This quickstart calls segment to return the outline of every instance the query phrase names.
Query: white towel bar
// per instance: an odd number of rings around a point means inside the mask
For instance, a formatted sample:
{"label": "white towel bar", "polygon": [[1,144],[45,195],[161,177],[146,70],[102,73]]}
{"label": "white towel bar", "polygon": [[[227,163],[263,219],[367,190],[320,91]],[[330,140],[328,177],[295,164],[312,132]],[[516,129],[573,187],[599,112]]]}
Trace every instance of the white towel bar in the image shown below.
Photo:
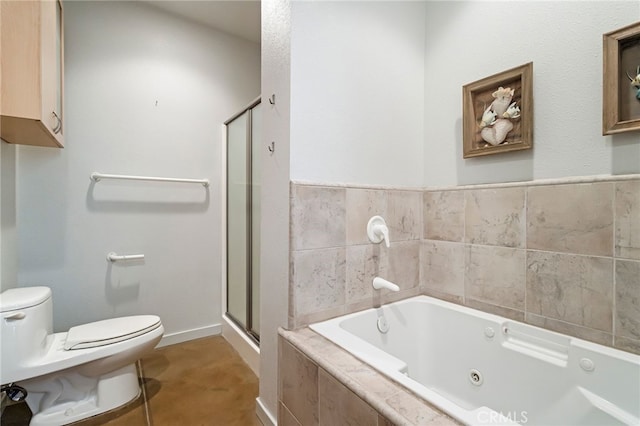
{"label": "white towel bar", "polygon": [[154,181],[171,182],[192,183],[196,183],[201,184],[205,187],[209,186],[209,179],[194,179],[172,178],[156,177],[136,176],[124,175],[104,174],[97,172],[93,172],[90,177],[93,181],[97,182],[103,179],[110,179],[131,180]]}

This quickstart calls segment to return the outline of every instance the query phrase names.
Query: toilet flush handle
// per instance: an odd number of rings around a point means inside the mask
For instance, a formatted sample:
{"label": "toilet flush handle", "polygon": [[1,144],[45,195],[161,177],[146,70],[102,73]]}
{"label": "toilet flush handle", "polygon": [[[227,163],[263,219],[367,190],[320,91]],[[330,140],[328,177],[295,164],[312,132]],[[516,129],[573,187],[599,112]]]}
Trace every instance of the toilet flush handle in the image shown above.
{"label": "toilet flush handle", "polygon": [[25,318],[26,316],[27,315],[23,312],[15,312],[4,316],[5,321],[6,320],[20,320]]}

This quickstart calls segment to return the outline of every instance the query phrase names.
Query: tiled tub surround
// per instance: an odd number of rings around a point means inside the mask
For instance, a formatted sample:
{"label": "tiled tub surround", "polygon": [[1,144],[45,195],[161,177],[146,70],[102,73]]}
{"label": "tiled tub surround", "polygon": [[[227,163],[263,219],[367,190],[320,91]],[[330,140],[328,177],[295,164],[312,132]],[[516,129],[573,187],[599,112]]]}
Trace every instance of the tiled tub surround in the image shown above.
{"label": "tiled tub surround", "polygon": [[[422,192],[408,190],[360,189],[352,188],[291,184],[291,240],[290,328],[297,328],[317,321],[367,308],[371,306],[420,294],[420,247],[422,228]],[[391,248],[386,248],[384,244],[374,244],[369,241],[366,232],[367,221],[374,215],[381,215],[386,221],[390,233]],[[401,283],[401,291],[394,293],[385,290],[377,291],[372,289],[372,281],[375,276],[380,276],[393,282]]]}
{"label": "tiled tub surround", "polygon": [[452,426],[458,423],[364,363],[326,339],[306,327],[295,331],[280,330],[279,343],[279,396],[278,423],[287,426],[340,425],[344,424],[389,426],[393,425]]}
{"label": "tiled tub surround", "polygon": [[[298,328],[311,323],[419,294],[425,294],[631,352],[640,353],[640,175],[612,177],[601,177],[418,190],[318,185],[291,183],[291,243],[290,328]],[[390,229],[391,247],[369,243],[366,234],[366,223],[375,213],[384,216]],[[371,282],[376,275],[400,285],[399,293],[372,290]]]}

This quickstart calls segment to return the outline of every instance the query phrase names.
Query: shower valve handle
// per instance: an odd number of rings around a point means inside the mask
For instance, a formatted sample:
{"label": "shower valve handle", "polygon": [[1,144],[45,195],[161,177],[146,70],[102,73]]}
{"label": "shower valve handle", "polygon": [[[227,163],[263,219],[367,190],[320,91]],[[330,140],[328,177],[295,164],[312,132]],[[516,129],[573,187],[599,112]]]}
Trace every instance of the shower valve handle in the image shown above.
{"label": "shower valve handle", "polygon": [[386,247],[390,247],[389,230],[384,219],[380,216],[372,216],[367,225],[367,234],[371,242],[376,243],[380,243],[384,240]]}

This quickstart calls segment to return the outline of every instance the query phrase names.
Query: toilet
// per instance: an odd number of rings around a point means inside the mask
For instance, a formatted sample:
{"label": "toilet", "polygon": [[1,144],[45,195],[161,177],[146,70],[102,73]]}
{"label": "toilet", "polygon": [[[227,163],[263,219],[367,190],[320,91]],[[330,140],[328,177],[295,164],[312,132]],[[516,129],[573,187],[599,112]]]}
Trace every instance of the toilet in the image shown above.
{"label": "toilet", "polygon": [[27,391],[26,401],[33,414],[30,426],[58,426],[78,421],[119,407],[137,398],[140,392],[135,362],[142,356],[153,349],[163,336],[164,329],[159,317],[154,315],[143,315],[115,318],[72,327],[67,332],[53,333],[52,294],[48,287],[24,287],[5,290],[0,295],[1,335],[0,358],[0,381],[1,385],[14,384],[20,386]]}

